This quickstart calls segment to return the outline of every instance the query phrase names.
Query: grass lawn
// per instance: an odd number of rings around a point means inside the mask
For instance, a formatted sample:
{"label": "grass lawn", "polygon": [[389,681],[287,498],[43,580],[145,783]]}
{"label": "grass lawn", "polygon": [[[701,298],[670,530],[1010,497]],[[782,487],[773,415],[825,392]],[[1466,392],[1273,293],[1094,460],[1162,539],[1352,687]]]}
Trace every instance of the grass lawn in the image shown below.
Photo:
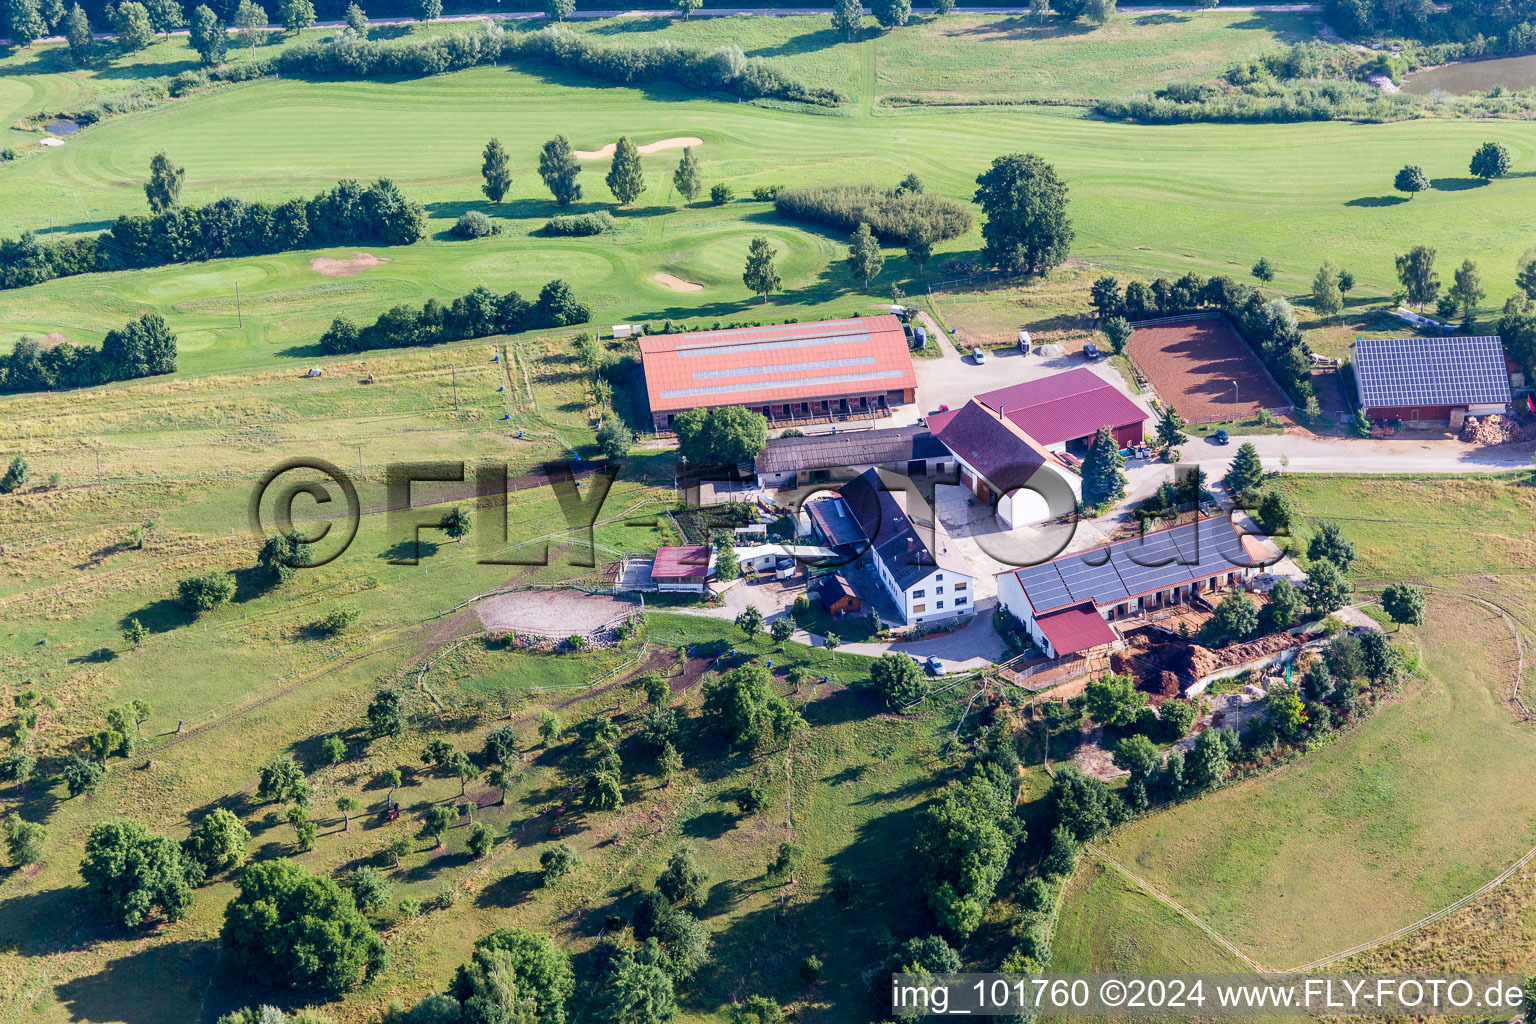
{"label": "grass lawn", "polygon": [[[1426,625],[1400,635],[1419,649],[1423,672],[1371,720],[1288,767],[1153,816],[1118,833],[1105,845],[1112,855],[1152,881],[1266,966],[1283,969],[1391,931],[1474,891],[1536,842],[1536,795],[1523,781],[1536,767],[1536,734],[1510,710],[1514,641],[1500,616],[1463,598],[1431,595]],[[1506,606],[1523,632],[1531,628],[1536,591],[1527,575],[1531,492],[1523,481],[1288,477],[1282,479],[1307,521],[1337,519],[1357,547],[1356,580],[1422,579]]]}

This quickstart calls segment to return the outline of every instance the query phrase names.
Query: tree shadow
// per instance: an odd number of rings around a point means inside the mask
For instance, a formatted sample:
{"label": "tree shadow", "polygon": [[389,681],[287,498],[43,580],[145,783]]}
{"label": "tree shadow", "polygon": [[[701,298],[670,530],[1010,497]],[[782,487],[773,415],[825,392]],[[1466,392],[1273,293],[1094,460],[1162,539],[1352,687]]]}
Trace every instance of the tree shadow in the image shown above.
{"label": "tree shadow", "polygon": [[1346,201],[1344,205],[1353,207],[1376,208],[1395,206],[1409,201],[1406,196],[1380,196],[1362,197]]}
{"label": "tree shadow", "polygon": [[1486,179],[1472,177],[1445,177],[1431,179],[1431,187],[1437,191],[1452,192],[1463,191],[1481,188],[1491,184]]}
{"label": "tree shadow", "polygon": [[1183,24],[1192,20],[1190,16],[1168,12],[1161,12],[1138,16],[1132,20],[1136,26],[1154,26],[1172,24]]}
{"label": "tree shadow", "polygon": [[718,839],[736,826],[736,816],[720,809],[701,812],[681,823],[681,833],[688,837],[710,841]]}
{"label": "tree shadow", "polygon": [[219,940],[213,938],[197,940],[179,940],[145,945],[130,953],[107,961],[97,972],[56,985],[54,995],[69,1011],[71,1020],[111,1020],[131,1024],[156,1024],[185,1017],[187,1010],[195,1007],[201,996],[201,988],[219,959]]}
{"label": "tree shadow", "polygon": [[426,540],[405,539],[398,542],[380,554],[380,558],[390,561],[406,562],[430,557],[438,552],[440,546],[437,542]]}
{"label": "tree shadow", "polygon": [[135,611],[123,616],[119,621],[119,627],[126,628],[131,620],[136,619],[152,634],[169,632],[175,629],[193,624],[196,620],[196,615],[188,610],[174,598],[162,598],[146,605]]}
{"label": "tree shadow", "polygon": [[535,889],[539,888],[542,882],[542,876],[540,872],[528,869],[513,872],[487,885],[477,896],[475,902],[480,907],[512,908],[527,901]]}

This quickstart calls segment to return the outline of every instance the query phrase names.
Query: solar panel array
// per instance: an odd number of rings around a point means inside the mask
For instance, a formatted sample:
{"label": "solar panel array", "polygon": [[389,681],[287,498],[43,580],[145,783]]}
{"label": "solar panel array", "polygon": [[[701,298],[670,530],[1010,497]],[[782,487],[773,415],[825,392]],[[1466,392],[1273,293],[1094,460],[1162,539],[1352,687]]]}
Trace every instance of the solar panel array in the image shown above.
{"label": "solar panel array", "polygon": [[747,395],[778,392],[786,388],[808,387],[816,385],[839,384],[880,380],[898,380],[904,378],[905,370],[895,368],[856,373],[801,377],[790,379],[775,379],[751,383],[741,383],[660,390],[659,397],[668,399],[728,394]]}
{"label": "solar panel array", "polygon": [[1361,339],[1355,343],[1353,361],[1363,403],[1367,408],[1458,405],[1503,404],[1510,401],[1509,382],[1501,340],[1495,336],[1387,339]]}
{"label": "solar panel array", "polygon": [[1099,606],[1119,603],[1136,596],[1181,585],[1252,565],[1235,529],[1226,518],[1202,520],[1022,569],[1015,574],[1036,614],[1088,600]]}

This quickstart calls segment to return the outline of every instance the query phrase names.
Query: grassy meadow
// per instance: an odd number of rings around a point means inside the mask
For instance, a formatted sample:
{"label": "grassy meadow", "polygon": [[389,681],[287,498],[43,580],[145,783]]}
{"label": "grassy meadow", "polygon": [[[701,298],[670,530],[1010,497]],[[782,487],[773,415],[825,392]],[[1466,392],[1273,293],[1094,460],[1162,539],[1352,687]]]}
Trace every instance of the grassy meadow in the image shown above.
{"label": "grassy meadow", "polygon": [[[1523,781],[1536,767],[1536,735],[1511,704],[1516,643],[1502,616],[1460,595],[1482,598],[1506,608],[1525,637],[1536,622],[1536,589],[1527,573],[1531,490],[1526,479],[1452,480],[1290,476],[1281,481],[1307,520],[1337,519],[1357,545],[1356,585],[1407,577],[1445,589],[1431,595],[1425,625],[1401,633],[1421,657],[1419,674],[1373,718],[1289,766],[1144,819],[1118,832],[1104,846],[1113,857],[1163,890],[1268,968],[1284,969],[1385,934],[1473,892],[1536,843],[1536,798]],[[1455,964],[1451,943],[1416,944],[1411,937],[1396,944],[1396,961],[1427,969]],[[1515,970],[1536,966],[1514,930],[1496,949]],[[1527,662],[1523,690],[1533,685]]]}

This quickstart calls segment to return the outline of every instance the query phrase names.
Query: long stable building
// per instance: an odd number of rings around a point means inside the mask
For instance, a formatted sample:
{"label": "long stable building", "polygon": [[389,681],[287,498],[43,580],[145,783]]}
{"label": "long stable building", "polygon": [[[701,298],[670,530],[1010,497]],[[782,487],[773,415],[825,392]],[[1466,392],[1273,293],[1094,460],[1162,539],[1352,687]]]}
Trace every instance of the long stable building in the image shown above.
{"label": "long stable building", "polygon": [[1260,542],[1239,532],[1229,519],[1220,516],[1152,532],[1133,539],[1107,544],[1026,568],[1006,571],[997,575],[998,601],[1020,620],[1050,657],[1058,658],[1116,642],[1119,638],[1108,623],[1138,616],[1159,608],[1188,603],[1198,594],[1233,586],[1257,572],[1270,557]]}
{"label": "long stable building", "polygon": [[889,415],[890,407],[914,402],[916,382],[904,329],[895,315],[643,337],[640,346],[651,414],[657,432],[670,431],[674,417],[687,409],[741,406],[762,413],[775,426]]}

